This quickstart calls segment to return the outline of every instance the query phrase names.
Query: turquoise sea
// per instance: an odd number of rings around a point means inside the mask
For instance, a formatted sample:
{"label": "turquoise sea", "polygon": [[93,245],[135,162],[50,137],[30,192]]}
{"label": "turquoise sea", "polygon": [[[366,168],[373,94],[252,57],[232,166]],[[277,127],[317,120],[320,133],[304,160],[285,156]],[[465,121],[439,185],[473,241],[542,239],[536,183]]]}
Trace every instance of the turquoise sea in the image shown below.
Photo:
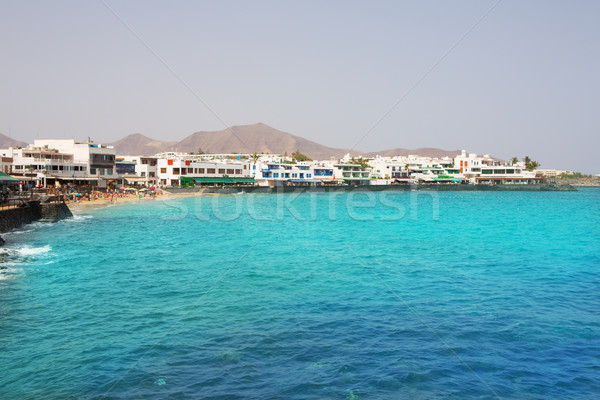
{"label": "turquoise sea", "polygon": [[0,399],[586,399],[600,399],[600,189],[582,189],[577,192],[442,192],[375,194],[246,194],[150,201],[91,210],[56,224],[34,224],[6,234],[8,253],[0,262]]}

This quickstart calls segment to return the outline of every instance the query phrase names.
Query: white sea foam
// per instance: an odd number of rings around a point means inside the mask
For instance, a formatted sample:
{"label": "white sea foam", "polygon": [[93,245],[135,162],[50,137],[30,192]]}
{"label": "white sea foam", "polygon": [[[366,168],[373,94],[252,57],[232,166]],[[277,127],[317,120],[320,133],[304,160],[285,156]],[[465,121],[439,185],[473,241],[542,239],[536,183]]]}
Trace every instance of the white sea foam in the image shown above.
{"label": "white sea foam", "polygon": [[91,219],[95,217],[92,215],[82,215],[76,214],[78,215],[73,215],[72,221],[86,221],[89,219]]}
{"label": "white sea foam", "polygon": [[16,267],[17,264],[13,262],[10,262],[2,260],[1,262],[0,260],[0,281],[8,279],[22,272],[22,269]]}
{"label": "white sea foam", "polygon": [[12,230],[1,235],[4,237],[8,237],[12,235],[17,235],[24,234],[35,231],[36,230],[47,225],[47,224],[40,222],[32,222],[34,223],[27,224],[20,227]]}
{"label": "white sea foam", "polygon": [[21,255],[22,256],[33,256],[47,253],[51,251],[51,247],[49,245],[45,245],[45,246],[34,248],[27,246],[20,248],[15,250],[17,254]]}
{"label": "white sea foam", "polygon": [[89,220],[95,217],[91,215],[78,215],[76,214],[71,218],[64,221],[68,221],[79,222]]}

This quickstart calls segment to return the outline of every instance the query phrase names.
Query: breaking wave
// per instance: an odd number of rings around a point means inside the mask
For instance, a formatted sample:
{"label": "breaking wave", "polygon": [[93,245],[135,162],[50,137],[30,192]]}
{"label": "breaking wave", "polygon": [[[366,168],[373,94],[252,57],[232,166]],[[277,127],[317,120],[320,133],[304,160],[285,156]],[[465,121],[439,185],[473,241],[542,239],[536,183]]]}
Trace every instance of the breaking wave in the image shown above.
{"label": "breaking wave", "polygon": [[15,253],[16,253],[21,256],[33,256],[47,253],[51,251],[51,249],[50,245],[44,245],[46,246],[38,247],[31,247],[27,246],[17,249],[15,249]]}

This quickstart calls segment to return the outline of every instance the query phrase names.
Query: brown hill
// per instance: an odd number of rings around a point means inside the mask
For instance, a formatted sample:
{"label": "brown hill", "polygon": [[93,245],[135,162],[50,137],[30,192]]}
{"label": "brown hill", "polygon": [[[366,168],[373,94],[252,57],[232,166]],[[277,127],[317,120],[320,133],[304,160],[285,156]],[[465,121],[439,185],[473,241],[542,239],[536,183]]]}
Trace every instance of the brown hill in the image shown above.
{"label": "brown hill", "polygon": [[135,155],[150,156],[160,152],[167,151],[170,147],[175,145],[178,142],[172,142],[160,141],[149,138],[139,133],[131,134],[117,141],[109,144],[114,146],[117,155]]}
{"label": "brown hill", "polygon": [[436,148],[418,148],[413,150],[401,148],[393,148],[395,149],[386,150],[375,152],[365,153],[364,156],[369,157],[373,157],[377,155],[386,157],[401,156],[415,155],[427,157],[454,157],[462,152],[459,150],[449,151]]}
{"label": "brown hill", "polygon": [[140,134],[131,134],[122,139],[111,144],[115,146],[118,155],[142,155],[147,156],[166,151],[174,151],[188,153],[202,151],[208,153],[253,153],[290,154],[297,150],[313,159],[322,160],[333,158],[339,159],[349,152],[354,156],[372,157],[376,155],[386,156],[407,155],[411,154],[434,157],[453,156],[461,151],[449,151],[432,148],[423,148],[411,150],[399,148],[377,152],[365,153],[355,150],[328,147],[292,134],[278,130],[262,123],[249,125],[235,126],[219,131],[202,131],[194,133],[178,142],[170,142],[154,140]]}
{"label": "brown hill", "polygon": [[0,134],[0,148],[16,147],[19,146],[24,147],[28,145],[26,142],[19,141],[9,137],[2,134]]}
{"label": "brown hill", "polygon": [[[328,147],[292,134],[280,131],[262,123],[252,125],[234,126],[225,130],[209,132],[196,132],[176,144],[171,148],[181,152],[195,152],[201,149],[205,152],[216,153],[255,153],[290,154],[297,150],[314,159],[328,159],[332,157],[341,158],[349,150]],[[361,154],[357,151],[352,152],[356,154]]]}

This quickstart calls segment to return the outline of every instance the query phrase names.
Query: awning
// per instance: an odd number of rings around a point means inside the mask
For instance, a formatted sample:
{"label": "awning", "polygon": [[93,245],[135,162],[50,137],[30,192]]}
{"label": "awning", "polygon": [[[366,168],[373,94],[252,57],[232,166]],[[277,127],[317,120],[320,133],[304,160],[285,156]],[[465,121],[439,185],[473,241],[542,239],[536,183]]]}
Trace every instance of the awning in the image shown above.
{"label": "awning", "polygon": [[19,183],[20,181],[20,180],[9,175],[5,173],[0,171],[0,183]]}
{"label": "awning", "polygon": [[291,179],[290,182],[299,183],[320,183],[323,181],[314,179],[310,179],[306,178],[308,179]]}
{"label": "awning", "polygon": [[61,180],[62,181],[96,181],[100,179],[97,177],[60,177],[50,176],[52,177],[48,177],[48,178]]}
{"label": "awning", "polygon": [[122,178],[129,182],[148,182],[148,178],[142,177],[124,177]]}
{"label": "awning", "polygon": [[254,178],[248,178],[218,177],[181,177],[182,182],[189,182],[194,181],[197,183],[239,183],[254,184],[255,182]]}

